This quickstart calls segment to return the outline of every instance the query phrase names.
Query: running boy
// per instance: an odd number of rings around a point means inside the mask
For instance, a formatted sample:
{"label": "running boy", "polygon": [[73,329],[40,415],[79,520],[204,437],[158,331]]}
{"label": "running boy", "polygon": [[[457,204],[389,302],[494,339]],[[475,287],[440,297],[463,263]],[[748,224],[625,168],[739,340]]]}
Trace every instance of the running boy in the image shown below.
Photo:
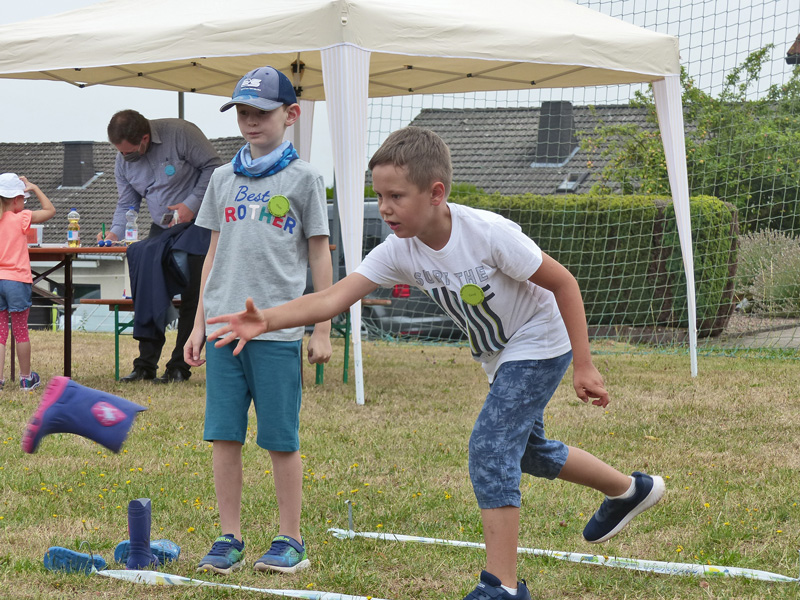
{"label": "running boy", "polygon": [[493,213],[446,202],[453,175],[448,147],[434,132],[409,126],[390,135],[369,163],[382,217],[394,233],[368,255],[355,272],[323,292],[305,296],[282,306],[258,311],[250,298],[243,312],[211,319],[216,323],[228,322],[208,338],[221,347],[239,338],[234,354],[245,350],[247,341],[264,332],[330,318],[378,287],[399,284],[417,285],[436,300],[468,334],[474,359],[481,362],[490,380],[490,390],[469,441],[469,472],[481,513],[488,563],[478,586],[464,600],[530,599],[527,586],[516,578],[521,472],[551,479],[558,478],[597,489],[607,496],[582,533],[588,542],[603,542],[614,536],[634,517],[656,503],[664,493],[663,479],[639,473],[626,476],[587,452],[544,437],[543,412],[572,360],[573,384],[579,399],[604,408],[609,400],[602,377],[592,363],[583,304],[577,281],[564,267],[540,250],[515,223]]}
{"label": "running boy", "polygon": [[[315,291],[330,287],[332,278],[326,199],[322,176],[309,164],[301,160],[290,143],[283,140],[286,129],[297,120],[301,111],[289,78],[270,66],[248,72],[237,84],[231,100],[221,107],[221,112],[235,106],[240,130],[246,142],[231,162],[214,171],[195,224],[211,230],[211,241],[202,271],[201,296],[192,332],[183,350],[186,362],[195,367],[204,363],[199,356],[205,341],[206,319],[241,307],[249,296],[266,306],[277,306],[303,294],[309,264]],[[244,545],[240,526],[242,486],[242,448],[246,438],[249,407],[252,399],[257,415],[257,444],[270,452],[280,519],[279,530],[269,549],[253,566],[258,571],[294,572],[310,565],[300,530],[303,473],[299,449],[299,415],[301,403],[301,371],[303,327],[299,326],[259,334],[242,353],[233,354],[230,348],[206,347],[207,391],[204,439],[213,442],[213,470],[222,534],[197,568],[227,574],[243,565]],[[324,318],[315,328],[307,346],[309,363],[327,362],[331,356],[330,321]]]}
{"label": "running boy", "polygon": [[[40,189],[25,178],[12,173],[2,173],[0,177],[0,391],[5,386],[4,375],[5,352],[9,331],[8,326],[10,313],[20,372],[20,388],[25,391],[33,390],[40,385],[40,376],[31,370],[31,345],[28,332],[28,316],[32,301],[32,277],[27,242],[27,234],[31,225],[44,222],[52,218],[56,212],[52,203]],[[32,190],[43,208],[33,211],[24,209]]]}

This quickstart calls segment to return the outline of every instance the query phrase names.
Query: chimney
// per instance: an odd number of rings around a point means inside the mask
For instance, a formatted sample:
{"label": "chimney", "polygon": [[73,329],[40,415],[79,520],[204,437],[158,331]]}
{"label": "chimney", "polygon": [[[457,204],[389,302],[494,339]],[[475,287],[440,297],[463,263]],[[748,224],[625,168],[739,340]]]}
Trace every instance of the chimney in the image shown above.
{"label": "chimney", "polygon": [[541,104],[536,153],[533,166],[555,166],[565,164],[578,146],[574,128],[573,109],[571,102],[567,101],[545,101]]}
{"label": "chimney", "polygon": [[62,186],[67,187],[82,187],[96,175],[93,162],[93,149],[94,143],[90,141],[73,141],[71,142],[64,142],[64,156],[63,165]]}

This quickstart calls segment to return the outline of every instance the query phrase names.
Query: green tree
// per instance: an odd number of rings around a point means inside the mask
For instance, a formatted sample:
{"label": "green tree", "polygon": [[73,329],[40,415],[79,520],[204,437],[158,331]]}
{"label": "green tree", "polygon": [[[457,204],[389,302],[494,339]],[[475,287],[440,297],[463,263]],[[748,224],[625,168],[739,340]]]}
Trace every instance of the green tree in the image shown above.
{"label": "green tree", "polygon": [[[766,46],[750,55],[727,75],[721,92],[716,98],[696,87],[684,70],[681,74],[682,95],[684,110],[688,176],[690,194],[714,196],[737,206],[743,232],[769,228],[795,232],[800,230],[800,73],[798,66],[784,85],[773,85],[758,99],[748,97],[773,46]],[[582,147],[607,161],[593,190],[600,193],[657,194],[670,192],[661,138],[658,132],[654,100],[651,87],[646,93],[638,92],[630,105],[647,109],[649,122],[654,126],[648,129],[630,124],[619,125],[603,123],[582,139]]]}

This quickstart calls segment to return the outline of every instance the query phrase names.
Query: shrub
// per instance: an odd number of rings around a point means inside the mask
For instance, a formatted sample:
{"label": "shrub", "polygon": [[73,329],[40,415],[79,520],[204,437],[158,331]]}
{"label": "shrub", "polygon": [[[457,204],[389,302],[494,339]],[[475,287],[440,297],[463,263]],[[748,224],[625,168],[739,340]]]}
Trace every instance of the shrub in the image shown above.
{"label": "shrub", "polygon": [[[671,199],[650,196],[582,195],[536,196],[532,195],[506,196],[492,194],[458,198],[458,202],[498,213],[516,222],[547,253],[570,270],[579,282],[583,295],[588,324],[594,326],[649,326],[686,327],[688,323],[687,295],[681,248]],[[735,270],[737,225],[735,208],[714,198],[696,197],[691,200],[692,235],[695,252],[694,270],[697,307],[697,322],[699,335],[718,335],[732,312],[733,276]]]}
{"label": "shrub", "polygon": [[753,309],[774,316],[800,314],[800,239],[777,230],[766,230],[740,236],[739,263],[735,286],[737,297],[746,298],[753,302]]}

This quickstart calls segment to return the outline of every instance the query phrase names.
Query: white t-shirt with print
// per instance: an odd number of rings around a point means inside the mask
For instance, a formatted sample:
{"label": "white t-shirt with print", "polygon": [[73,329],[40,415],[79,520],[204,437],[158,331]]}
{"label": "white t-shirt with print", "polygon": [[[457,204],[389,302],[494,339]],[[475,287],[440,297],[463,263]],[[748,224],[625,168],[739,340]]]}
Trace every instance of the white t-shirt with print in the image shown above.
{"label": "white t-shirt with print", "polygon": [[[511,361],[555,358],[570,350],[568,335],[552,292],[527,281],[542,263],[542,254],[538,246],[522,232],[519,225],[497,214],[456,204],[448,203],[452,218],[452,228],[449,242],[440,250],[434,250],[415,238],[401,238],[391,235],[367,256],[356,271],[382,287],[404,284],[416,286],[430,297],[467,333],[474,359],[481,362],[491,382],[499,365]],[[479,285],[483,293],[483,301],[475,305],[466,303],[459,293],[465,284]]]}

